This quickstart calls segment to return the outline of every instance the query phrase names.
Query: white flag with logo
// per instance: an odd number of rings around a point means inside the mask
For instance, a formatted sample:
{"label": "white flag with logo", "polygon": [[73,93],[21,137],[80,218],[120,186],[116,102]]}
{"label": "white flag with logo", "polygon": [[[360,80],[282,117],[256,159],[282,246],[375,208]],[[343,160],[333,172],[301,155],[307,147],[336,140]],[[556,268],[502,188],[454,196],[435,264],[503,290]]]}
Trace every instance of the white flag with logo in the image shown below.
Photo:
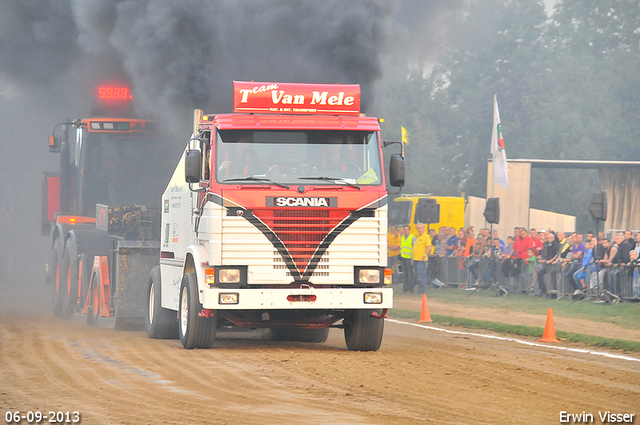
{"label": "white flag with logo", "polygon": [[508,189],[509,188],[508,167],[505,149],[504,141],[502,136],[500,119],[496,95],[494,95],[494,110],[493,125],[491,143],[491,150],[493,161],[493,175],[494,181]]}

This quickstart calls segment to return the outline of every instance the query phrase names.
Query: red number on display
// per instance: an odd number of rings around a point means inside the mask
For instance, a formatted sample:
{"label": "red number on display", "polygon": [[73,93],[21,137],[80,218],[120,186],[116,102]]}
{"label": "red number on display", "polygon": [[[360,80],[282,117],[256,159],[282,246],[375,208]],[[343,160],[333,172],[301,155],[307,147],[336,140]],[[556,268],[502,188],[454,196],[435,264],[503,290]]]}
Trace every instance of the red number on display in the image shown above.
{"label": "red number on display", "polygon": [[99,99],[130,99],[131,97],[128,92],[128,88],[124,87],[120,88],[121,87],[99,87]]}

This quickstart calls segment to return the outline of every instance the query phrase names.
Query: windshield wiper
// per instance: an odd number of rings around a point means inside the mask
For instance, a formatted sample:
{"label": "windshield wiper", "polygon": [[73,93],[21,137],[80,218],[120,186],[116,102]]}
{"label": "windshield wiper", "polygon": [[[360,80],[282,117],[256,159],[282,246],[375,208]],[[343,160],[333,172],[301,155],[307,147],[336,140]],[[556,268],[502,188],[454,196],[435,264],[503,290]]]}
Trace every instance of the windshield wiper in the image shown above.
{"label": "windshield wiper", "polygon": [[319,176],[315,177],[298,177],[298,179],[309,180],[317,180],[330,181],[344,184],[357,189],[360,190],[362,188],[357,185],[350,183],[344,178],[338,177]]}
{"label": "windshield wiper", "polygon": [[223,180],[223,182],[240,181],[246,181],[267,182],[272,184],[286,189],[290,189],[290,187],[286,185],[279,183],[267,178],[252,176],[248,176],[250,177],[232,178],[231,178]]}

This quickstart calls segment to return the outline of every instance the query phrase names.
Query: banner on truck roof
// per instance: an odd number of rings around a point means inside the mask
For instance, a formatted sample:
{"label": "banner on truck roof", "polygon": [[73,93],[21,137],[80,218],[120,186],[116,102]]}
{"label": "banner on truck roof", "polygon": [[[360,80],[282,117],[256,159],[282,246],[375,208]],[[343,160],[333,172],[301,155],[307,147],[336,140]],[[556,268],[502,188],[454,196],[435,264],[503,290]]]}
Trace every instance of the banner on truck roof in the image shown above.
{"label": "banner on truck roof", "polygon": [[313,84],[289,83],[246,82],[234,81],[234,112],[251,113],[298,114],[360,115],[360,86],[356,84]]}

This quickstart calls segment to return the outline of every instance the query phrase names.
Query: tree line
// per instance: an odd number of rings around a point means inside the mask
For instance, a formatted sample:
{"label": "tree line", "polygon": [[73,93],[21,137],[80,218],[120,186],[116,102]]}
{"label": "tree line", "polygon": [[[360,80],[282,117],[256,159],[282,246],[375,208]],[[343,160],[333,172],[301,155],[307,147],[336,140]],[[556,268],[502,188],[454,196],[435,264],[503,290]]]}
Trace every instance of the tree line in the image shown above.
{"label": "tree line", "polygon": [[[497,94],[507,158],[595,160],[640,160],[640,8],[640,2],[627,0],[559,0],[550,13],[545,12],[543,1],[497,0],[471,0],[461,9],[446,30],[443,44],[431,69],[407,67],[386,85],[377,98],[387,119],[383,132],[384,140],[399,140],[399,127],[404,126],[409,132],[410,144],[406,146],[407,162],[407,183],[404,191],[436,194],[485,196],[487,160],[489,156],[493,109],[493,95]],[[599,188],[597,171],[556,169],[532,172],[531,207],[578,216],[578,228],[591,226],[586,210],[593,191]]]}

